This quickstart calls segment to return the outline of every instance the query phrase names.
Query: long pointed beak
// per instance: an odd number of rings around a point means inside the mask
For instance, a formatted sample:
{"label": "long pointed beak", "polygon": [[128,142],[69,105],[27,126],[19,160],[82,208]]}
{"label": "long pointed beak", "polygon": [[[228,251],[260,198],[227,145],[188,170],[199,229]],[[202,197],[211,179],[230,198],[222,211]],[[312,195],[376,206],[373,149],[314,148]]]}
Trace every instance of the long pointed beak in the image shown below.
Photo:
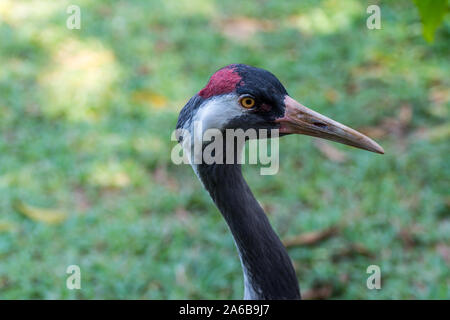
{"label": "long pointed beak", "polygon": [[285,113],[284,117],[277,119],[276,122],[280,123],[280,133],[288,134],[292,133],[308,135],[334,141],[381,154],[385,154],[383,148],[370,138],[355,130],[350,128],[304,106],[290,97],[286,95],[284,102],[285,104]]}

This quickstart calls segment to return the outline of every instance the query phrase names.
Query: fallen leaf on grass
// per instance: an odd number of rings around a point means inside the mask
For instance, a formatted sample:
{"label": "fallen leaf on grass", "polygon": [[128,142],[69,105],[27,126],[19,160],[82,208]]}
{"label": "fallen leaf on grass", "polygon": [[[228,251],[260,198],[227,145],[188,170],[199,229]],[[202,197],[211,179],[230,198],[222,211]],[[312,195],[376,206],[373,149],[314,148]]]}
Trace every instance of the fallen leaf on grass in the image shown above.
{"label": "fallen leaf on grass", "polygon": [[335,102],[339,100],[339,92],[336,90],[331,88],[327,90],[326,90],[324,94],[326,99],[329,103],[337,103]]}
{"label": "fallen leaf on grass", "polygon": [[405,247],[409,249],[415,247],[419,242],[419,240],[417,234],[417,230],[413,229],[402,228],[398,233],[398,236],[402,242]]}
{"label": "fallen leaf on grass", "polygon": [[164,96],[155,92],[147,90],[141,90],[133,93],[132,98],[134,102],[142,104],[147,104],[155,108],[159,109],[165,107],[167,104],[167,98]]}
{"label": "fallen leaf on grass", "polygon": [[4,289],[10,286],[11,284],[11,282],[9,278],[5,275],[4,276],[0,276],[0,290],[3,289]]}
{"label": "fallen leaf on grass", "polygon": [[286,248],[293,247],[293,246],[312,245],[329,238],[337,234],[339,229],[336,227],[332,227],[322,230],[309,232],[284,240],[284,244]]}
{"label": "fallen leaf on grass", "polygon": [[86,193],[85,192],[82,187],[77,187],[73,192],[73,197],[76,203],[77,209],[82,212],[84,212],[88,210],[91,206],[91,205]]}
{"label": "fallen leaf on grass", "polygon": [[333,292],[333,286],[330,284],[326,284],[324,285],[312,288],[302,293],[302,299],[307,300],[327,299],[327,298],[331,297],[331,296]]}
{"label": "fallen leaf on grass", "polygon": [[450,101],[450,89],[445,86],[440,85],[436,85],[429,90],[429,99],[430,103],[428,109],[427,107],[426,112],[435,117],[443,119],[447,119],[449,112],[448,104]]}
{"label": "fallen leaf on grass", "polygon": [[447,123],[442,125],[436,126],[432,128],[422,128],[418,130],[413,134],[420,139],[428,139],[433,142],[437,142],[439,141],[448,139],[450,136],[450,124]]}
{"label": "fallen leaf on grass", "polygon": [[8,221],[0,221],[0,233],[3,232],[11,232],[16,230],[16,225]]}
{"label": "fallen leaf on grass", "polygon": [[408,126],[410,123],[412,119],[412,109],[410,105],[408,104],[404,104],[400,109],[397,118],[400,124],[404,127]]}
{"label": "fallen leaf on grass", "polygon": [[383,127],[382,126],[378,127],[374,126],[372,127],[367,127],[359,128],[358,131],[373,139],[379,139],[385,137],[387,134],[388,136],[388,131]]}
{"label": "fallen leaf on grass", "polygon": [[388,135],[393,136],[400,138],[404,137],[407,131],[409,125],[412,119],[413,114],[411,106],[408,104],[404,104],[400,109],[395,117],[387,117],[382,120],[380,125],[372,127],[366,127],[360,128],[357,130],[374,139],[379,139],[384,137]]}
{"label": "fallen leaf on grass", "polygon": [[178,207],[175,211],[175,217],[184,222],[188,220],[189,214],[189,213],[186,209],[182,207]]}
{"label": "fallen leaf on grass", "polygon": [[218,23],[218,27],[223,34],[228,38],[234,40],[243,41],[247,40],[256,33],[260,31],[269,31],[274,29],[274,25],[271,21],[258,19],[254,19],[246,17],[239,17],[235,18],[223,20]]}
{"label": "fallen leaf on grass", "polygon": [[177,191],[178,189],[178,185],[176,181],[168,174],[166,167],[162,166],[159,166],[154,170],[153,175],[154,180],[159,184],[160,184],[166,187],[172,191]]}
{"label": "fallen leaf on grass", "polygon": [[349,258],[357,256],[362,256],[374,258],[374,254],[371,251],[361,244],[355,243],[353,243],[334,254],[332,258],[333,261],[337,261],[342,259],[345,258]]}
{"label": "fallen leaf on grass", "polygon": [[436,248],[438,253],[440,254],[442,258],[446,261],[447,265],[449,265],[450,267],[450,246],[441,243],[439,244],[438,244]]}
{"label": "fallen leaf on grass", "polygon": [[321,153],[330,160],[337,163],[342,163],[348,160],[347,155],[343,152],[339,150],[331,144],[325,141],[317,139],[314,139],[314,144]]}
{"label": "fallen leaf on grass", "polygon": [[13,205],[15,210],[27,217],[35,221],[43,222],[49,224],[57,224],[62,222],[67,219],[67,214],[62,211],[54,209],[47,209],[39,208],[28,205],[23,202],[19,200],[15,200]]}

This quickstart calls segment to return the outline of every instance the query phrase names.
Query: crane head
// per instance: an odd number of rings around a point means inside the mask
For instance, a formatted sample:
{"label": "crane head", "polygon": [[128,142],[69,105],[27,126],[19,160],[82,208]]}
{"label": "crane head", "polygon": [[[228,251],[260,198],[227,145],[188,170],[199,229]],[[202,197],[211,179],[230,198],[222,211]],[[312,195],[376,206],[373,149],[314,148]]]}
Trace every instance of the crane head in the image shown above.
{"label": "crane head", "polygon": [[374,152],[383,154],[385,150],[373,140],[359,132],[306,107],[289,96],[285,88],[273,74],[266,70],[242,64],[232,64],[216,71],[210,78],[206,86],[195,95],[186,105],[180,113],[177,128],[187,129],[195,121],[201,122],[204,131],[212,128],[221,130],[230,129],[279,129],[280,135],[297,134],[309,135],[333,141]]}

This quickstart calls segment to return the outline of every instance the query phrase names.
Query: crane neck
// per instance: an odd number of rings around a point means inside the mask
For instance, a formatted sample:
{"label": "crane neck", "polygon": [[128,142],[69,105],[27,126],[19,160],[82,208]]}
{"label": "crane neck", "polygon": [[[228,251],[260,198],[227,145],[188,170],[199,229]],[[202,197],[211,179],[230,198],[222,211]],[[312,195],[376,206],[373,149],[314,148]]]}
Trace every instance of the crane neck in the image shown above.
{"label": "crane neck", "polygon": [[210,165],[202,164],[195,168],[199,177],[226,221],[235,241],[239,254],[244,275],[244,299],[300,299],[300,293],[297,278],[293,266],[285,248],[273,229],[266,215],[254,196],[244,178],[239,164],[214,164]]}

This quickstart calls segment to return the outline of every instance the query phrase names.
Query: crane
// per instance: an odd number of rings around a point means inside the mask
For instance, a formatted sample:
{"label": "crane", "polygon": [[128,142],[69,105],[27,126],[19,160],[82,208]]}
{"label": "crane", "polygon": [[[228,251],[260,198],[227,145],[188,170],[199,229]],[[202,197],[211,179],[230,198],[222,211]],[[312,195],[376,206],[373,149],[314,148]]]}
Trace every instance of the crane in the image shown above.
{"label": "crane", "polygon": [[[195,123],[201,123],[202,132],[208,129],[215,129],[223,132],[227,129],[279,129],[279,137],[291,134],[303,134],[330,140],[377,153],[384,154],[383,148],[366,136],[358,132],[304,106],[289,96],[285,88],[275,75],[266,70],[243,64],[232,64],[218,70],[210,78],[206,86],[191,98],[180,112],[176,128],[195,136],[191,139],[185,139],[179,134],[178,141],[186,151],[191,152],[191,166],[224,218],[235,241],[243,272],[244,284],[244,299],[300,299],[301,295],[296,274],[289,256],[281,241],[273,229],[266,215],[252,193],[241,172],[241,164],[237,161],[217,161],[212,163],[194,162],[192,154],[197,138],[194,132]],[[225,157],[228,145],[224,143],[222,155]],[[205,148],[208,142],[202,142],[201,148]],[[240,155],[237,151],[234,160]]]}

